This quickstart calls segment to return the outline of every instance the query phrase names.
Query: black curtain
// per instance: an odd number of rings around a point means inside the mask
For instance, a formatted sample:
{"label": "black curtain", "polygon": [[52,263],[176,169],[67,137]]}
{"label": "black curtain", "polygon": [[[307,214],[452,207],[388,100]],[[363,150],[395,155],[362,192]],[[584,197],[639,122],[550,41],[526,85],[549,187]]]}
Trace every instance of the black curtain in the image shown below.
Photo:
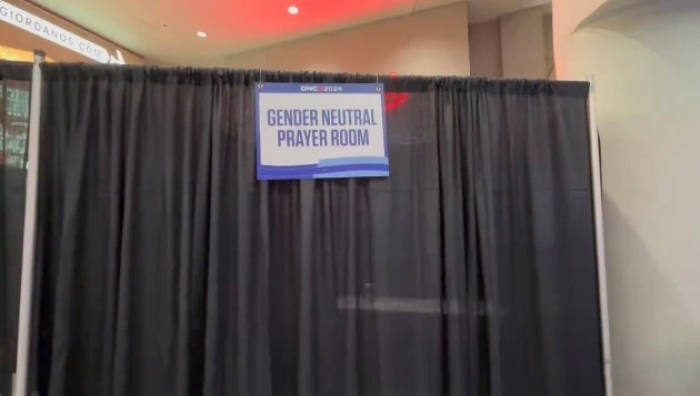
{"label": "black curtain", "polygon": [[0,395],[10,395],[12,376],[15,371],[19,306],[22,248],[26,178],[26,171],[23,165],[24,158],[17,158],[18,152],[26,151],[26,147],[18,147],[18,144],[26,145],[28,120],[24,113],[28,113],[29,101],[17,101],[16,91],[22,91],[28,98],[31,79],[31,64],[6,62],[0,61]]}
{"label": "black curtain", "polygon": [[254,88],[256,82],[376,82],[375,76],[69,65],[45,65],[40,178],[38,258],[40,285],[35,387],[48,396],[225,395],[278,396],[590,396],[603,395],[603,387],[588,146],[587,84],[414,77],[384,80],[393,102],[387,117],[391,173],[388,179],[363,179],[257,182],[255,177]]}

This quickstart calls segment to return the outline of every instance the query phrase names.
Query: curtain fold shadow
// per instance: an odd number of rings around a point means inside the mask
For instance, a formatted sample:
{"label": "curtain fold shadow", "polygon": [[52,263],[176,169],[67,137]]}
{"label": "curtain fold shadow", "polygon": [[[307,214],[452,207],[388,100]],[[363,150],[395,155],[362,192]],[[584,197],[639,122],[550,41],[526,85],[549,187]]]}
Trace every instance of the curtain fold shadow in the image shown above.
{"label": "curtain fold shadow", "polygon": [[[387,111],[390,178],[257,182],[255,174],[254,86],[261,72],[44,64],[44,94],[40,167],[38,256],[41,280],[36,331],[36,389],[48,396],[104,395],[405,396],[603,396],[587,120],[587,84],[414,77],[385,79],[386,91],[401,94],[401,103]],[[376,82],[376,76],[264,72],[265,82]]]}

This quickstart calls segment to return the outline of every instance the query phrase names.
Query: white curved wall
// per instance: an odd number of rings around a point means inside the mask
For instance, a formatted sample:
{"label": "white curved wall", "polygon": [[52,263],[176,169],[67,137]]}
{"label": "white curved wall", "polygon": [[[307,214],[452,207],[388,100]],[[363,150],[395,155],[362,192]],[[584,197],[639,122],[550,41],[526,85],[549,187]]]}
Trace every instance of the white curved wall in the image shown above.
{"label": "white curved wall", "polygon": [[225,63],[226,67],[296,71],[304,70],[311,71],[386,74],[394,72],[404,75],[452,75],[469,76],[469,45],[467,4],[463,2],[452,5],[420,12],[355,28],[327,34],[301,41],[293,42],[249,52],[229,58]]}
{"label": "white curved wall", "polygon": [[634,5],[592,22],[574,32],[572,22],[587,17],[579,12],[581,0],[554,0],[554,9],[557,74],[562,79],[587,79],[591,73],[595,79],[598,120],[602,149],[604,208],[608,265],[613,372],[615,396],[700,396],[700,37],[700,2],[696,0],[668,0]]}

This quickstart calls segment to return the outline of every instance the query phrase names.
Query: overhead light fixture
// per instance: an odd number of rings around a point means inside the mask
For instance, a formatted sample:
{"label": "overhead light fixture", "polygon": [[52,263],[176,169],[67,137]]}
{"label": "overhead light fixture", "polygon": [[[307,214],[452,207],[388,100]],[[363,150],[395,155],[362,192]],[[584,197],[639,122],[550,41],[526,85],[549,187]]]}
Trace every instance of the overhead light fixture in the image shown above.
{"label": "overhead light fixture", "polygon": [[197,32],[197,36],[200,38],[207,38],[207,33],[202,31],[198,31],[200,32]]}
{"label": "overhead light fixture", "polygon": [[293,5],[288,8],[288,10],[289,14],[293,15],[297,15],[299,12],[299,8]]}

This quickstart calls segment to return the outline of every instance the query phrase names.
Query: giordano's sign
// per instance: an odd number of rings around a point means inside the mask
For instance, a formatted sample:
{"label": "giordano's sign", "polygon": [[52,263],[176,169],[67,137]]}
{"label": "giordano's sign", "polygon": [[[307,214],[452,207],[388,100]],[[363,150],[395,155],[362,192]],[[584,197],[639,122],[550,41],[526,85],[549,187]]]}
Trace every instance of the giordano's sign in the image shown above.
{"label": "giordano's sign", "polygon": [[103,47],[66,30],[56,25],[30,13],[4,1],[0,0],[0,21],[4,22],[26,31],[46,40],[66,48],[83,56],[101,63],[116,64],[126,64],[121,51],[116,50],[114,55],[111,54]]}

